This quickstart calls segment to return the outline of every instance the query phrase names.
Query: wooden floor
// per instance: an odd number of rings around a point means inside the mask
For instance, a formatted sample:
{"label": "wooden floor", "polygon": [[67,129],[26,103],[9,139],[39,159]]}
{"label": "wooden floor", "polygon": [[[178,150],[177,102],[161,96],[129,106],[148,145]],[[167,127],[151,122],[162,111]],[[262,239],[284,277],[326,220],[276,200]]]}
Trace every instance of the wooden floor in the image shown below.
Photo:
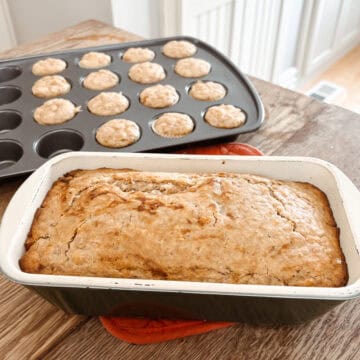
{"label": "wooden floor", "polygon": [[335,83],[345,89],[345,93],[330,102],[358,113],[360,113],[360,45],[359,45],[351,51],[321,74],[310,81],[301,88],[301,92],[305,92],[313,87],[317,83],[320,81],[327,81]]}

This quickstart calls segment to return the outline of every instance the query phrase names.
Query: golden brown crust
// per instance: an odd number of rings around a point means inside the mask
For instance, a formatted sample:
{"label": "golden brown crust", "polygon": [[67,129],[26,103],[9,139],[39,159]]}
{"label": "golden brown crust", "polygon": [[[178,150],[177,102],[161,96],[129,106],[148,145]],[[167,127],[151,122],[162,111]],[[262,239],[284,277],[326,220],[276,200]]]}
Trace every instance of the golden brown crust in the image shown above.
{"label": "golden brown crust", "polygon": [[26,242],[26,252],[19,262],[23,271],[34,273],[110,277],[180,280],[232,283],[335,287],[344,286],[348,279],[346,263],[339,245],[338,231],[326,196],[318,189],[310,184],[287,181],[278,181],[251,175],[230,173],[196,174],[132,172],[128,170],[99,169],[95,170],[75,170],[56,181],[48,193],[41,207],[37,212]]}

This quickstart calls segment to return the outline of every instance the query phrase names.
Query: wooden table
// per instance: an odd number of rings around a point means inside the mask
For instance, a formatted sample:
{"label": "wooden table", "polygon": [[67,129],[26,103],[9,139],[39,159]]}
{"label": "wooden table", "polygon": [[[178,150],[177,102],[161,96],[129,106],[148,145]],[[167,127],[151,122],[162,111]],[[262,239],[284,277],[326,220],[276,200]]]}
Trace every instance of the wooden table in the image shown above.
{"label": "wooden table", "polygon": [[[65,314],[23,287],[12,283],[0,276],[0,359],[18,360],[23,359],[187,359],[360,359],[360,300],[353,300],[339,306],[318,320],[301,326],[271,327],[250,326],[243,324],[206,334],[160,344],[141,346],[131,345],[115,339],[104,330],[97,319]],[[330,161],[339,167],[360,187],[360,163],[358,159],[360,147],[360,116],[344,109],[319,102],[300,94],[257,79],[252,79],[266,107],[266,122],[259,132],[239,136],[238,141],[249,143],[262,149],[266,154],[314,156]],[[7,52],[0,54],[0,58],[6,58],[66,49],[137,40],[138,36],[95,21],[87,21],[50,35],[34,43],[20,46]],[[12,195],[25,178],[0,182],[0,217]]]}

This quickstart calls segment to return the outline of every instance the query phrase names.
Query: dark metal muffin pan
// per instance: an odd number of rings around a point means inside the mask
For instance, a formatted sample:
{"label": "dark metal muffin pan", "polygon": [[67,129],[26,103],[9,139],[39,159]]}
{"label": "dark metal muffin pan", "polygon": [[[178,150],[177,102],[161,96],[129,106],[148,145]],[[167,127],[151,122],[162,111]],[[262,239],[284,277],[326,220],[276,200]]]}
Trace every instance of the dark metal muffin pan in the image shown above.
{"label": "dark metal muffin pan", "polygon": [[[233,136],[258,129],[263,122],[264,112],[262,103],[254,88],[246,78],[230,61],[214,48],[199,40],[189,37],[173,37],[158,39],[58,52],[12,60],[0,61],[0,178],[4,178],[27,173],[33,171],[48,159],[58,154],[72,150],[95,151],[144,152],[185,145],[191,143]],[[63,124],[46,126],[36,123],[33,119],[33,111],[47,100],[33,96],[31,89],[35,81],[41,77],[32,74],[32,65],[37,61],[51,56],[62,59],[67,62],[67,68],[59,74],[65,77],[72,85],[71,91],[62,97],[81,107],[82,111],[71,120]],[[83,69],[78,66],[78,62],[82,55],[90,51],[98,51],[108,53],[112,59],[111,65],[104,67],[119,75],[120,84],[106,91],[122,92],[131,101],[128,110],[119,115],[103,117],[91,114],[87,108],[87,102],[101,92],[85,89],[81,84],[85,76],[96,69]],[[139,102],[139,94],[145,88],[156,84],[138,84],[129,79],[128,70],[133,65],[122,60],[122,55],[129,47],[148,47],[156,53],[153,61],[160,64],[165,68],[166,78],[159,84],[169,84],[175,87],[179,95],[178,103],[168,108],[154,109],[146,107]],[[202,78],[184,78],[174,73],[174,67],[177,60],[169,58],[162,54],[162,46],[170,40],[187,40],[197,45],[197,51],[194,57],[203,59],[211,63],[211,72]],[[95,136],[97,128],[105,122],[115,118],[125,118],[136,122],[141,130],[141,137],[135,144],[119,149],[107,148],[97,143]],[[154,133],[151,127],[152,122],[161,114],[166,112],[181,112],[189,115],[195,123],[194,131],[186,136],[178,138],[164,138]],[[202,118],[207,108],[220,104],[231,104],[240,108],[246,113],[247,119],[243,126],[231,129],[219,129],[211,126]],[[189,87],[197,80],[211,80],[223,84],[228,92],[221,101],[198,101],[188,95]]]}

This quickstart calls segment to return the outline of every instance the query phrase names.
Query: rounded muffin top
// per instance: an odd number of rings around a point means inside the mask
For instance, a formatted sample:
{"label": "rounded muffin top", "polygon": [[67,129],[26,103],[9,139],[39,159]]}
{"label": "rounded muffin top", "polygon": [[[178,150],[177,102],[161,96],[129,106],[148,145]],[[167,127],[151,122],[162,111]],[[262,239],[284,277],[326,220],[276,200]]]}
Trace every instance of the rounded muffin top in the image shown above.
{"label": "rounded muffin top", "polygon": [[184,58],[192,56],[195,54],[197,49],[195,45],[187,41],[183,40],[178,41],[176,40],[172,40],[174,41],[170,41],[164,45],[163,50],[163,54],[171,58]]}

